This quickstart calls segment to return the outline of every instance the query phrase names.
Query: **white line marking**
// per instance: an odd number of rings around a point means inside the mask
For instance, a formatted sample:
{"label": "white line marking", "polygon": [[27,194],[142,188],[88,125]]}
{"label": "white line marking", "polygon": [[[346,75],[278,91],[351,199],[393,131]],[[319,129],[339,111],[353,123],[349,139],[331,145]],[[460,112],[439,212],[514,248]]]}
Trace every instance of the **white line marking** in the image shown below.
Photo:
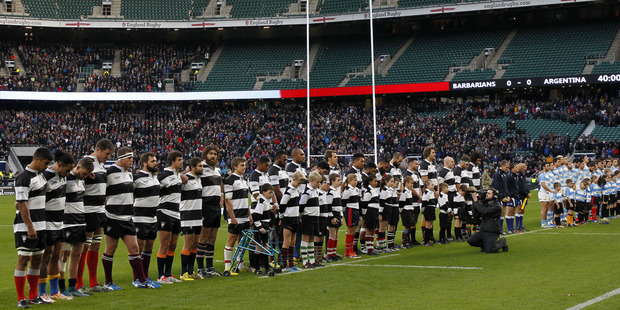
{"label": "white line marking", "polygon": [[612,236],[616,236],[620,235],[620,233],[583,233],[569,232],[565,233],[553,232],[548,232],[550,233],[545,233],[542,235],[599,235],[603,236],[605,235]]}
{"label": "white line marking", "polygon": [[566,310],[579,310],[609,298],[614,296],[620,294],[620,288],[614,290],[587,301],[585,302],[569,308]]}
{"label": "white line marking", "polygon": [[[335,267],[339,266],[348,265],[355,263],[362,262],[379,259],[397,256],[401,254],[389,254],[391,255],[386,255],[378,257],[369,258],[352,260],[347,262],[341,263],[333,263],[329,264],[324,267],[312,269],[305,269],[299,268],[299,271],[293,272],[289,272],[277,274],[277,276],[281,276],[301,273],[306,272],[319,270],[331,267]],[[263,276],[259,278],[270,278],[267,276]]]}
{"label": "white line marking", "polygon": [[354,266],[365,267],[382,267],[403,268],[410,268],[431,269],[449,269],[470,270],[481,270],[484,268],[478,267],[473,267],[451,266],[427,266],[405,265],[381,265],[361,264],[349,264],[348,267]]}

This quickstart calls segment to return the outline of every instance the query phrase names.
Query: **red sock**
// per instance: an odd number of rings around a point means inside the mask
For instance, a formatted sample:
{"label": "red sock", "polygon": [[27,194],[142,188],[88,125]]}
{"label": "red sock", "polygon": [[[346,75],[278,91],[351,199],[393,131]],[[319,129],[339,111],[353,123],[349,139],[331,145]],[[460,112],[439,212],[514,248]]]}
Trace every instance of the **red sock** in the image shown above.
{"label": "red sock", "polygon": [[33,300],[37,298],[38,292],[38,287],[39,275],[32,275],[28,274],[26,277],[28,282],[29,288],[29,299]]}
{"label": "red sock", "polygon": [[24,288],[25,290],[26,276],[26,272],[24,271],[15,270],[15,275],[14,277],[16,290],[17,292],[18,301],[26,298],[25,295]]}
{"label": "red sock", "polygon": [[86,257],[89,273],[89,286],[92,287],[97,286],[98,283],[97,278],[98,255],[98,251],[90,251],[90,249],[87,253],[87,259]]}
{"label": "red sock", "polygon": [[333,255],[336,256],[337,254],[337,249],[338,239],[334,239],[333,244]]}
{"label": "red sock", "polygon": [[86,260],[86,253],[82,253],[79,260],[77,273],[76,278],[76,288],[82,288],[84,285],[83,279],[84,271]]}
{"label": "red sock", "polygon": [[352,251],[353,247],[354,236],[352,235],[347,234],[346,237],[345,244],[346,252],[345,250],[345,255],[350,255]]}

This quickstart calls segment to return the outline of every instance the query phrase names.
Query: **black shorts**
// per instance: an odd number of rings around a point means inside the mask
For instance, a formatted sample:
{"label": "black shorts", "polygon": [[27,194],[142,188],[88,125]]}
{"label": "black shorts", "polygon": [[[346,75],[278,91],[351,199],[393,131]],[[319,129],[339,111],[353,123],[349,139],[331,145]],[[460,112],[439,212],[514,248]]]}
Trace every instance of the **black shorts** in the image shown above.
{"label": "black shorts", "polygon": [[136,230],[137,234],[137,238],[141,240],[155,240],[157,236],[158,224],[159,223],[134,223]]}
{"label": "black shorts", "polygon": [[[572,211],[576,210],[576,202],[575,200],[571,200],[569,204],[568,202],[566,206],[567,210],[572,210]],[[572,203],[572,208],[571,206]]]}
{"label": "black shorts", "polygon": [[609,195],[610,197],[610,199],[609,204],[613,204],[617,202],[617,195],[615,194]]}
{"label": "black shorts", "polygon": [[404,228],[408,229],[414,226],[415,225],[414,218],[413,210],[403,210],[401,214],[402,223],[404,227]]}
{"label": "black shorts", "polygon": [[[265,245],[269,244],[270,241],[268,233],[268,229],[266,229],[266,233],[264,233],[264,234],[259,231],[254,232],[254,239],[260,244]],[[258,249],[256,250],[260,250],[262,249]]]}
{"label": "black shorts", "polygon": [[348,227],[357,227],[359,224],[360,218],[359,213],[359,209],[345,208],[344,219],[345,217],[345,222]]}
{"label": "black shorts", "polygon": [[95,231],[99,228],[105,226],[106,219],[107,219],[104,213],[85,213],[85,218],[86,224],[85,229],[87,230],[85,231],[90,233]]}
{"label": "black shorts", "polygon": [[390,220],[392,214],[392,210],[393,208],[389,206],[385,206],[381,212],[378,214],[380,214],[382,218],[381,220],[384,221],[389,221],[389,218]]}
{"label": "black shorts", "polygon": [[316,235],[319,236],[325,236],[327,232],[327,228],[329,223],[331,219],[331,217],[320,217],[319,220],[319,234]]}
{"label": "black shorts", "polygon": [[449,214],[445,213],[440,213],[439,216],[440,228],[445,229],[446,229],[450,228],[451,224],[451,222],[449,218]]}
{"label": "black shorts", "polygon": [[58,242],[64,242],[64,236],[62,232],[62,230],[46,230],[46,246],[52,246],[56,244]]}
{"label": "black shorts", "polygon": [[425,207],[423,214],[424,216],[425,221],[432,221],[436,220],[436,212],[435,207]]}
{"label": "black shorts", "polygon": [[74,227],[69,227],[63,228],[63,230],[64,242],[73,245],[75,245],[79,243],[85,243],[86,241],[86,233],[85,226],[72,226]]}
{"label": "black shorts", "polygon": [[598,207],[601,202],[601,197],[592,197],[592,206],[594,207]]}
{"label": "black shorts", "polygon": [[200,235],[201,233],[202,226],[196,226],[192,227],[183,227],[182,226],[181,231],[184,235],[187,234],[191,234]]}
{"label": "black shorts", "polygon": [[368,208],[366,214],[364,224],[364,228],[371,233],[373,233],[374,229],[379,227],[379,210],[374,208]]}
{"label": "black shorts", "polygon": [[[328,227],[337,228],[338,228],[342,226],[342,217],[340,216],[336,216],[336,217],[329,218],[328,223]],[[334,219],[335,218],[337,220],[336,224],[332,224],[332,219]]]}
{"label": "black shorts", "polygon": [[319,217],[302,216],[301,221],[301,225],[300,232],[302,235],[306,235],[319,236]]}
{"label": "black shorts", "polygon": [[232,224],[228,224],[228,233],[237,235],[241,234],[244,230],[246,230],[250,229],[250,223],[248,222],[244,222],[246,223],[236,224],[237,225]]}
{"label": "black shorts", "polygon": [[299,222],[299,218],[297,217],[293,217],[295,218],[282,218],[282,226],[281,224],[282,229],[285,229],[291,231],[292,233],[296,233],[298,230]]}
{"label": "black shorts", "polygon": [[391,226],[397,226],[399,222],[400,218],[400,212],[399,208],[394,207],[392,210],[391,214],[389,218],[388,223]]}
{"label": "black shorts", "polygon": [[136,228],[132,221],[120,221],[108,218],[105,226],[104,233],[105,235],[115,239],[118,239],[128,235],[136,235]]}
{"label": "black shorts", "polygon": [[46,246],[45,242],[46,240],[46,233],[45,229],[40,231],[36,231],[37,235],[37,239],[28,239],[28,232],[20,232],[14,233],[15,241],[15,246],[20,256],[31,256],[43,254]]}
{"label": "black shorts", "polygon": [[589,211],[588,206],[586,202],[578,201],[576,203],[576,212],[582,212]]}
{"label": "black shorts", "polygon": [[171,232],[174,234],[180,234],[181,230],[180,225],[180,219],[176,219],[165,214],[161,212],[158,212],[157,215],[158,227],[158,231],[164,231]]}
{"label": "black shorts", "polygon": [[203,219],[202,226],[208,228],[219,228],[221,225],[221,209],[219,206],[207,205],[203,204],[202,209],[202,215]]}
{"label": "black shorts", "polygon": [[564,204],[560,203],[556,205],[555,204],[554,210],[554,214],[562,214],[563,212],[563,205]]}

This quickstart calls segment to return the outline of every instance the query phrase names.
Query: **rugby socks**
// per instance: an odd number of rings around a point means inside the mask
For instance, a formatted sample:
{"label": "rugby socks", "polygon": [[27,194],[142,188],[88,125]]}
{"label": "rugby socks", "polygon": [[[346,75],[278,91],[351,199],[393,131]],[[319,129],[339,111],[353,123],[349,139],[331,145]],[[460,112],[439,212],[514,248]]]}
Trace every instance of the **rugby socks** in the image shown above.
{"label": "rugby socks", "polygon": [[574,218],[572,214],[568,214],[570,215],[567,215],[567,223],[569,224],[573,224],[574,222]]}
{"label": "rugby socks", "polygon": [[414,226],[410,231],[410,239],[411,243],[417,243],[416,236],[416,232],[417,228]]}
{"label": "rugby socks", "polygon": [[332,238],[329,238],[327,242],[327,257],[329,258],[336,254],[336,240]]}
{"label": "rugby socks", "polygon": [[182,268],[181,275],[184,275],[187,271],[188,273],[189,260],[190,252],[187,250],[182,250],[181,253],[181,266]]}
{"label": "rugby socks", "polygon": [[281,258],[283,266],[281,267],[284,268],[289,267],[288,256],[288,248],[280,248],[281,252]]}
{"label": "rugby socks", "polygon": [[53,275],[49,276],[50,292],[50,296],[53,296],[59,293],[59,282],[60,274],[55,274],[57,275]]}
{"label": "rugby socks", "polygon": [[358,250],[358,244],[360,235],[360,231],[358,226],[358,230],[356,230],[355,234],[352,241],[352,247],[354,252],[357,252]]}
{"label": "rugby socks", "polygon": [[196,261],[198,269],[199,270],[201,270],[205,268],[204,266],[205,260],[207,243],[199,243],[197,248],[196,257]]}
{"label": "rugby socks", "polygon": [[515,217],[513,216],[506,216],[506,223],[508,231],[514,231],[515,229],[514,223]]}
{"label": "rugby socks", "polygon": [[172,275],[172,271],[171,271],[174,259],[174,256],[175,252],[173,251],[167,251],[166,256],[166,261],[165,265],[164,274],[167,278],[168,277]]}
{"label": "rugby socks", "polygon": [[65,278],[62,278],[62,277],[58,279],[59,291],[60,292],[64,292],[66,289],[66,285]]}
{"label": "rugby socks", "polygon": [[303,265],[307,264],[309,262],[308,253],[308,242],[304,241],[301,241],[300,248],[300,253]]}
{"label": "rugby socks", "polygon": [[300,257],[301,242],[302,236],[300,233],[296,233],[296,240],[294,248],[294,257],[299,259]]}
{"label": "rugby socks", "polygon": [[351,255],[351,254],[353,250],[353,246],[354,236],[352,235],[346,234],[345,243],[345,255]]}
{"label": "rugby socks", "polygon": [[501,217],[500,218],[500,230],[503,231],[504,231],[503,226],[504,221],[505,217],[503,216]]}
{"label": "rugby socks", "polygon": [[149,270],[152,253],[153,252],[148,252],[142,251],[141,253],[141,257],[143,268],[144,275],[148,278],[148,272]]}
{"label": "rugby socks", "polygon": [[211,268],[213,267],[214,251],[214,244],[211,244],[207,243],[205,252],[206,266],[207,268]]}
{"label": "rugby socks", "polygon": [[42,277],[44,278],[39,277],[38,282],[38,296],[40,296],[47,293],[47,288],[48,278],[46,277]]}
{"label": "rugby socks", "polygon": [[75,279],[69,279],[68,284],[69,282],[69,288],[76,288],[76,284],[77,280]]}
{"label": "rugby socks", "polygon": [[224,256],[225,266],[225,270],[230,270],[232,263],[231,265],[233,253],[233,249],[228,247],[229,246],[225,246],[224,249]]}
{"label": "rugby socks", "polygon": [[96,286],[98,283],[97,279],[98,257],[98,251],[93,251],[89,250],[87,253],[86,262],[88,267],[89,275],[89,286],[92,287]]}
{"label": "rugby socks", "polygon": [[190,275],[193,274],[194,270],[194,267],[197,254],[197,250],[196,249],[192,249],[190,250],[189,261],[189,267],[188,271]]}
{"label": "rugby socks", "polygon": [[378,249],[382,249],[386,247],[386,233],[384,232],[379,232],[377,235],[377,247]]}
{"label": "rugby socks", "polygon": [[373,234],[366,234],[365,239],[366,249],[368,254],[373,253],[374,251],[374,241]]}
{"label": "rugby socks", "polygon": [[548,210],[547,213],[547,223],[553,223],[553,210]]}
{"label": "rugby socks", "polygon": [[128,258],[129,258],[129,262],[133,270],[134,276],[134,280],[138,280],[141,284],[142,283],[146,282],[146,276],[145,276],[141,258],[140,259],[140,255],[129,255]]}
{"label": "rugby socks", "polygon": [[388,248],[393,249],[395,248],[395,232],[387,232],[387,242]]}
{"label": "rugby socks", "polygon": [[166,256],[165,254],[157,253],[157,259],[158,275],[158,279],[165,275],[164,274],[166,260]]}
{"label": "rugby socks", "polygon": [[18,301],[24,299],[25,299],[25,294],[24,292],[26,280],[26,271],[21,271],[16,269],[14,272],[14,277],[15,285],[17,293]]}
{"label": "rugby socks", "polygon": [[318,241],[320,242],[314,242],[314,250],[315,258],[319,260],[321,260],[323,256],[322,249],[323,251],[323,241]]}
{"label": "rugby socks", "polygon": [[113,256],[109,255],[108,255],[104,253],[102,256],[102,264],[104,269],[105,277],[105,284],[113,283],[112,274],[113,260]]}
{"label": "rugby socks", "polygon": [[404,245],[408,245],[409,243],[409,230],[406,228],[404,228],[402,234],[401,239],[402,237],[402,244]]}
{"label": "rugby socks", "polygon": [[515,215],[516,229],[518,230],[522,230],[523,228],[523,214],[517,214]]}
{"label": "rugby socks", "polygon": [[447,229],[445,228],[440,228],[439,239],[439,240],[441,243],[445,243],[447,241],[446,237],[446,233]]}
{"label": "rugby socks", "polygon": [[307,250],[308,260],[310,264],[314,264],[315,262],[315,254],[314,247],[310,244],[312,244],[311,242],[307,242]]}
{"label": "rugby socks", "polygon": [[557,226],[561,226],[561,220],[559,216],[554,218],[555,222],[556,227]]}
{"label": "rugby socks", "polygon": [[33,300],[37,298],[38,284],[39,279],[40,271],[39,269],[35,269],[29,268],[27,271],[26,279],[28,283],[29,287],[29,299]]}
{"label": "rugby socks", "polygon": [[76,284],[78,288],[80,288],[84,286],[83,278],[86,261],[86,256],[88,255],[84,252],[83,252],[80,257],[78,264],[78,268],[76,276],[76,280],[77,282]]}

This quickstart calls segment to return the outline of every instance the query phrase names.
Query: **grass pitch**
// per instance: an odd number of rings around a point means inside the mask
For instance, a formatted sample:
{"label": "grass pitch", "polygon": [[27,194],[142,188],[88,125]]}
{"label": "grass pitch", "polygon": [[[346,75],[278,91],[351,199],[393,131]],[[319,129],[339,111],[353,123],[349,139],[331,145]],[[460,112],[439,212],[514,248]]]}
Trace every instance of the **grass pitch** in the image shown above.
{"label": "grass pitch", "polygon": [[[540,230],[539,218],[540,206],[534,193],[526,209],[525,225],[531,232],[508,236],[509,253],[484,254],[462,242],[428,248],[418,247],[389,254],[329,264],[324,268],[267,278],[245,273],[230,278],[220,277],[168,285],[156,290],[135,289],[131,286],[132,274],[125,249],[121,244],[115,256],[114,269],[115,283],[124,290],[61,302],[48,306],[33,306],[33,308],[98,309],[138,308],[145,309],[175,308],[180,309],[212,308],[297,309],[337,308],[342,309],[380,308],[403,309],[498,309],[502,308],[523,309],[564,309],[577,305],[618,288],[620,275],[617,256],[620,251],[620,219],[612,220],[608,226],[594,223],[574,228]],[[4,251],[0,252],[1,269],[0,286],[0,309],[15,308],[16,302],[13,275],[16,258],[12,230],[14,196],[1,196],[0,201],[0,243]],[[227,232],[223,225],[216,244],[215,267],[222,272],[223,266],[223,247]],[[620,307],[620,296],[617,295],[590,306],[586,309],[616,309]],[[179,276],[181,237],[172,273]],[[341,229],[338,253],[344,253],[344,233]],[[156,262],[154,257],[151,264],[150,276],[156,278]],[[99,281],[103,283],[103,269],[99,263]]]}

